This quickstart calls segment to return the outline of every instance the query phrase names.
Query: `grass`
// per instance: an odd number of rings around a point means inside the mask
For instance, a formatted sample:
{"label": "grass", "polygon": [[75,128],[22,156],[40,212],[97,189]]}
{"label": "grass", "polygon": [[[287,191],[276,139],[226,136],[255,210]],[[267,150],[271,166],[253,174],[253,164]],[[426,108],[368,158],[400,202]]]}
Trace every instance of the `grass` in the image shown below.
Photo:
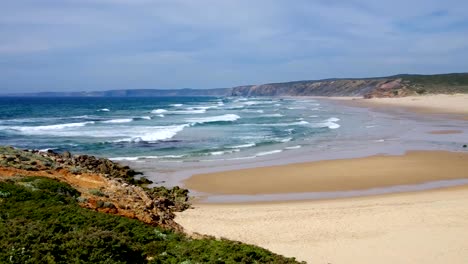
{"label": "grass", "polygon": [[293,259],[285,258],[258,247],[226,240],[218,240],[213,238],[199,239],[192,239],[182,234],[147,225],[139,221],[123,217],[100,213],[79,207],[77,200],[81,194],[67,184],[50,179],[37,177],[28,177],[20,180],[0,182],[0,242],[0,263],[298,263]]}
{"label": "grass", "polygon": [[442,93],[468,93],[468,73],[453,73],[449,74],[423,75],[399,75],[395,76],[403,79],[403,81],[409,83],[409,89],[421,94],[429,93],[433,94]]}

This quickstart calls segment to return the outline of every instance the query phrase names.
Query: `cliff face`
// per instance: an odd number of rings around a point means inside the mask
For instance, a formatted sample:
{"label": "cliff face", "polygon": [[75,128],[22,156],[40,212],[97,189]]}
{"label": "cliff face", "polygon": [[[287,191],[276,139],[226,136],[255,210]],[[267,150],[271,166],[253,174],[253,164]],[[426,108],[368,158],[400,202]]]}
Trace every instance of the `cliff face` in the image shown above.
{"label": "cliff face", "polygon": [[378,78],[354,79],[336,79],[309,81],[303,81],[242,86],[232,88],[232,96],[364,96],[365,98],[382,97],[399,97],[417,94],[436,93],[468,93],[468,73],[457,73],[453,74],[423,75],[400,75]]}
{"label": "cliff face", "polygon": [[282,83],[265,84],[261,85],[243,86],[233,88],[232,93],[233,96],[362,96],[373,93],[375,90],[390,91],[403,88],[401,79],[388,79],[345,79],[335,80],[313,81],[305,81]]}

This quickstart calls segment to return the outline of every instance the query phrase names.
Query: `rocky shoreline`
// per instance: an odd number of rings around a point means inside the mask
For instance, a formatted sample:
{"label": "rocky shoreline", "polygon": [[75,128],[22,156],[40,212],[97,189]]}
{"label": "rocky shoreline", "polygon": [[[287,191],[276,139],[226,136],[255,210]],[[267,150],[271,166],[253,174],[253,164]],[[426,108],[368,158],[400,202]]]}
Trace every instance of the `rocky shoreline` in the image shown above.
{"label": "rocky shoreline", "polygon": [[177,187],[170,189],[163,187],[146,187],[152,182],[143,177],[134,177],[140,174],[127,166],[123,166],[107,159],[84,155],[73,155],[69,152],[57,153],[50,150],[46,152],[34,150],[21,150],[10,147],[0,147],[0,180],[12,179],[30,176],[38,176],[52,178],[69,184],[80,192],[81,196],[77,198],[80,206],[101,212],[123,216],[139,220],[151,225],[164,227],[177,231],[183,231],[182,227],[174,221],[174,212],[180,212],[190,207],[188,191]]}

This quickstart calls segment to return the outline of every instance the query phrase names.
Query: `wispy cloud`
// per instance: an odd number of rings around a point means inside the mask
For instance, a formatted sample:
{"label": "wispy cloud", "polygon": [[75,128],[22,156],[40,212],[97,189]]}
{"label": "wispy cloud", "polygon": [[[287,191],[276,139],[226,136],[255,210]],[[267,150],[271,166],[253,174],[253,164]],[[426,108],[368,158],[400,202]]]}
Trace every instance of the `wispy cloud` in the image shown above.
{"label": "wispy cloud", "polygon": [[466,71],[468,66],[468,18],[463,10],[468,10],[468,2],[460,0],[437,1],[439,0],[388,1],[358,0],[312,1],[260,0],[256,1],[238,0],[56,0],[20,0],[0,2],[0,80],[1,92],[40,90],[91,90],[124,88],[227,87],[240,84],[336,77],[377,76],[404,72],[425,73]]}

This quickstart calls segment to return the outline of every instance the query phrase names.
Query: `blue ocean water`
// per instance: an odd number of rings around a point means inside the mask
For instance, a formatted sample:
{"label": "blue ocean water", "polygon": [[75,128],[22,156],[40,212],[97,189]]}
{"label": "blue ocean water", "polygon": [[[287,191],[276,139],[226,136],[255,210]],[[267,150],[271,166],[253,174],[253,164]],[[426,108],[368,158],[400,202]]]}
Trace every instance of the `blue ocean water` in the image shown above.
{"label": "blue ocean water", "polygon": [[241,159],[248,157],[262,156],[300,148],[305,144],[304,139],[327,136],[340,127],[340,121],[333,112],[323,108],[318,101],[271,98],[245,98],[231,97],[225,98],[203,97],[163,97],[161,98],[0,98],[0,145],[10,145],[21,148],[63,151],[67,150],[76,153],[83,153],[112,158],[116,160],[141,160],[148,159],[171,160],[201,160],[223,158]]}

